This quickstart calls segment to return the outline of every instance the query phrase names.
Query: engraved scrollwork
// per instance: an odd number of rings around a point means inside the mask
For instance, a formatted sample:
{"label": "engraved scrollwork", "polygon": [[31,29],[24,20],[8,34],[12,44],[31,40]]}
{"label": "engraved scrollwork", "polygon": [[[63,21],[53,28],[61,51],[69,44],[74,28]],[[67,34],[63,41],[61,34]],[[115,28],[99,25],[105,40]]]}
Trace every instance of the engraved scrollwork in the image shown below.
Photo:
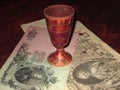
{"label": "engraved scrollwork", "polygon": [[[28,51],[29,47],[30,46],[26,43],[22,43],[20,47],[17,51],[16,55],[14,56],[12,61],[9,65],[7,69],[5,70],[4,74],[1,79],[1,83],[4,85],[11,87],[9,88],[14,88],[16,90],[46,90],[51,84],[55,84],[58,80],[58,79],[55,75],[54,77],[54,72],[50,66],[44,66],[43,60],[44,62],[45,60],[44,61],[46,54],[47,53],[43,52],[36,51],[31,54],[32,53]],[[34,62],[38,63],[39,64],[35,64]]]}
{"label": "engraved scrollwork", "polygon": [[[72,68],[70,72],[70,74],[68,80],[68,89],[69,87],[69,86],[74,87],[76,87],[76,89],[75,90],[77,90],[77,87],[80,88],[78,90],[81,90],[82,87],[87,88],[83,90],[120,90],[117,88],[120,88],[120,78],[119,73],[120,75],[120,69],[119,71],[120,65],[119,66],[118,62],[112,61],[105,61],[101,59],[103,58],[91,58],[89,59],[77,62]],[[69,89],[69,90],[73,90],[75,89]]]}
{"label": "engraved scrollwork", "polygon": [[30,31],[29,32],[27,36],[28,41],[29,40],[33,40],[36,36],[37,35],[37,31],[38,30],[34,29]]}

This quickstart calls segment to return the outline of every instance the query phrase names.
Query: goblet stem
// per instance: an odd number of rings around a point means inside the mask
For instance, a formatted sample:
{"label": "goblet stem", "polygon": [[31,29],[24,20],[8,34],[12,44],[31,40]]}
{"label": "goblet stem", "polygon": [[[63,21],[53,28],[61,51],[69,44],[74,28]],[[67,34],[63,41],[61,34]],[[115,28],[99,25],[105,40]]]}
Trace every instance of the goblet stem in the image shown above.
{"label": "goblet stem", "polygon": [[64,48],[57,48],[58,53],[59,52],[63,52],[64,50]]}
{"label": "goblet stem", "polygon": [[52,65],[60,67],[60,66],[64,66],[68,65],[71,61],[72,60],[72,56],[68,53],[65,51],[64,52],[64,48],[58,48],[55,53],[54,51],[48,58],[49,63],[53,64]]}

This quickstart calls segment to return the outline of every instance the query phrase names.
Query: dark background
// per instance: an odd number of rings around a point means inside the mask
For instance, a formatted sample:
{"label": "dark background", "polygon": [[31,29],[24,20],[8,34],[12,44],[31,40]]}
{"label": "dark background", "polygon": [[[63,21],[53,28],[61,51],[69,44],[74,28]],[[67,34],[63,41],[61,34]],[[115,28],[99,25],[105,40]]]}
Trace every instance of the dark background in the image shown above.
{"label": "dark background", "polygon": [[115,50],[119,53],[120,53],[120,0],[0,0],[0,67],[2,66],[9,56],[23,35],[24,33],[21,28],[20,25],[22,24],[31,22],[44,18],[43,12],[44,8],[50,5],[57,4],[66,4],[70,5],[74,7],[76,11],[76,20],[78,20],[82,23],[100,38],[109,45]]}

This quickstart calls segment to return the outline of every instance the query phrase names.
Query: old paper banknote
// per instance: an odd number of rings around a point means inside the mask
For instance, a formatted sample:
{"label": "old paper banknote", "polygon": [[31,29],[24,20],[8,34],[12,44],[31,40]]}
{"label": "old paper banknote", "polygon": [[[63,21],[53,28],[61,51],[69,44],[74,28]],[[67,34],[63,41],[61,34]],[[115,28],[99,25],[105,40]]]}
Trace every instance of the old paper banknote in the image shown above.
{"label": "old paper banknote", "polygon": [[67,89],[70,90],[120,90],[120,54],[119,54],[116,52],[101,40],[100,39],[81,24],[78,21],[76,28],[76,30],[79,30],[78,34],[79,34],[77,41],[77,44],[74,55],[73,56],[73,60],[70,72],[68,77],[67,84]]}
{"label": "old paper banknote", "polygon": [[[67,79],[71,64],[67,65],[69,66],[61,67],[55,67],[50,65],[47,60],[48,55],[54,51],[55,51],[55,49],[52,44],[49,37],[47,29],[42,28],[35,26],[28,26],[28,28],[24,35],[20,41],[7,61],[3,66],[0,71],[0,90],[59,90],[64,90],[65,88]],[[69,46],[65,49],[73,55],[76,43],[77,37],[76,38],[77,34],[74,33],[72,40],[72,41]]]}

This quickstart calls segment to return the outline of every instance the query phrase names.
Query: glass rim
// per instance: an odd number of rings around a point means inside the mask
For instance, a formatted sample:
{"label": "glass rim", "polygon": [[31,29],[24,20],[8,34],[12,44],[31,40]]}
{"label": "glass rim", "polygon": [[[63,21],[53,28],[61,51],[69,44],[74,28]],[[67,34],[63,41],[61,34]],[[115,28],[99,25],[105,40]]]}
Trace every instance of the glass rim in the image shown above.
{"label": "glass rim", "polygon": [[[70,17],[74,15],[75,11],[73,7],[69,5],[63,4],[57,4],[48,6],[44,9],[44,13],[45,17],[57,18],[61,18]],[[70,8],[72,12],[71,14],[64,16],[59,17],[55,16],[57,17],[50,15],[46,14],[46,10],[49,8],[54,7],[57,6],[65,6],[70,7]]]}

